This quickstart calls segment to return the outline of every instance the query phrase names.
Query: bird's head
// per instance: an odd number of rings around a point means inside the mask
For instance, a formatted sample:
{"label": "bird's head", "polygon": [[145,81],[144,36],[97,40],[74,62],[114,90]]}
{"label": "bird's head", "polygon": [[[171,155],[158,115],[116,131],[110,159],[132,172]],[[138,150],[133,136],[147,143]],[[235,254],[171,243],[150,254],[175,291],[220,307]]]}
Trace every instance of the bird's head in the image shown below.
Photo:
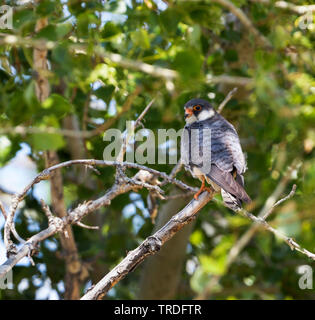
{"label": "bird's head", "polygon": [[186,123],[190,124],[195,122],[198,121],[202,121],[210,118],[214,116],[216,112],[208,101],[201,99],[191,99],[186,103],[184,107],[185,113],[185,119]]}

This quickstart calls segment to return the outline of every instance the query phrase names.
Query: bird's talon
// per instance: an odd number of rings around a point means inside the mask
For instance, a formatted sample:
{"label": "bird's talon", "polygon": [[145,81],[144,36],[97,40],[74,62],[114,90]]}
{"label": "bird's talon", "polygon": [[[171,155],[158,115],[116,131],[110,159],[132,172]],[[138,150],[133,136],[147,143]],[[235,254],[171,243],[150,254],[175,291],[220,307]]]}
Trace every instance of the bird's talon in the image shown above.
{"label": "bird's talon", "polygon": [[212,188],[208,187],[205,187],[204,185],[204,181],[203,184],[198,192],[194,195],[194,199],[197,200],[198,200],[199,195],[202,193],[204,192],[202,191],[206,191],[211,195],[213,192]]}

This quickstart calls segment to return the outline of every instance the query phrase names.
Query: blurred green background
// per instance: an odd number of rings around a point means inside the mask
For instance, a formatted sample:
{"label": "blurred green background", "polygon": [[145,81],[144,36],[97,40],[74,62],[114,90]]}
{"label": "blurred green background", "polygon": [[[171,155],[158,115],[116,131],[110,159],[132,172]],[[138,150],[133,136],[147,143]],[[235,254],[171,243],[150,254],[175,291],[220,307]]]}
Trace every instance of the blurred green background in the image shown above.
{"label": "blurred green background", "polygon": [[[3,1],[13,7],[13,29],[0,29],[0,199],[8,209],[10,198],[5,191],[20,192],[36,173],[45,168],[44,154],[48,150],[56,152],[60,161],[82,158],[102,159],[106,144],[103,140],[104,127],[124,129],[126,120],[135,120],[152,98],[156,99],[142,124],[155,132],[158,128],[178,130],[184,126],[183,105],[189,98],[198,97],[208,99],[216,109],[229,91],[237,86],[238,90],[221,114],[236,126],[248,163],[248,170],[245,176],[246,188],[254,203],[248,209],[256,216],[278,191],[278,198],[289,193],[293,184],[297,183],[297,191],[294,197],[276,208],[268,220],[272,226],[295,239],[303,247],[314,252],[315,209],[315,55],[314,51],[315,29],[314,14],[302,11],[311,1],[236,0],[206,1],[119,0],[115,1],[44,0],[35,2],[21,1]],[[199,214],[197,220],[168,242],[158,255],[148,259],[109,292],[107,299],[194,299],[315,299],[315,289],[299,289],[297,268],[302,265],[315,266],[306,256],[290,250],[289,246],[264,230],[251,230],[252,223],[217,203],[211,202]],[[80,275],[80,295],[93,283],[97,282],[129,252],[151,234],[154,227],[148,214],[147,190],[136,193],[125,194],[116,198],[109,207],[100,209],[83,220],[86,224],[101,226],[98,231],[72,227],[79,257],[87,272]],[[62,299],[67,296],[65,282],[66,267],[59,235],[42,242],[33,268],[25,258],[13,270],[14,289],[0,291],[0,299]],[[114,182],[114,168],[100,168],[101,176],[92,171],[71,167],[62,170],[64,198],[67,209],[73,208],[83,201],[100,197]],[[16,218],[16,229],[25,239],[48,226],[38,200],[43,197],[50,204],[49,182],[40,182],[24,200]],[[190,201],[190,197],[160,201],[156,227],[162,224]],[[47,70],[35,69],[33,51],[38,45],[47,48]],[[41,102],[36,94],[36,82],[41,77],[48,79],[50,96]],[[193,186],[200,186],[198,182],[182,169],[176,177]],[[6,261],[3,243],[3,216],[0,220],[1,231],[0,262]],[[246,242],[231,262],[232,247],[239,246],[240,238]],[[169,173],[174,165],[150,165],[150,167]],[[251,24],[246,26],[236,15],[238,8]],[[48,25],[35,32],[35,25],[45,17]],[[182,192],[167,184],[165,193],[174,195]]]}

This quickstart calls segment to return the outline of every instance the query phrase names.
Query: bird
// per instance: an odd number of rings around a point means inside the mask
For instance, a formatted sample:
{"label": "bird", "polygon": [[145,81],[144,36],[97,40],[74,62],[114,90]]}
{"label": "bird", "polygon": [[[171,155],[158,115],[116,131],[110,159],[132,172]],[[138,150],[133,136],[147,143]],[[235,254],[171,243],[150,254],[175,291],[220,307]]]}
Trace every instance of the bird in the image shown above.
{"label": "bird", "polygon": [[[233,125],[215,110],[209,102],[203,99],[196,98],[188,101],[184,106],[186,124],[183,131],[181,139],[181,161],[187,171],[191,173],[194,178],[198,178],[202,183],[198,192],[194,195],[194,199],[198,200],[199,195],[204,191],[213,192],[221,192],[224,205],[234,211],[241,208],[243,202],[250,203],[251,199],[244,189],[244,174],[247,169],[246,159],[241,147],[239,136]],[[205,182],[211,185],[212,188],[206,186]],[[193,134],[196,130],[198,134]]]}

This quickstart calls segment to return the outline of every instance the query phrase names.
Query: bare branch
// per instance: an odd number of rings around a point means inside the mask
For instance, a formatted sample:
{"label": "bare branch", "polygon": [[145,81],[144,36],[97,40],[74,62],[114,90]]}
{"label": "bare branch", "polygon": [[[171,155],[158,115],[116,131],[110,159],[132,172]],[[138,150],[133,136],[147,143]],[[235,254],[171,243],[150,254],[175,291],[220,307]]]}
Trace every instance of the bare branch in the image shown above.
{"label": "bare branch", "polygon": [[7,219],[7,214],[5,209],[1,201],[0,202],[0,211],[1,211],[3,215],[5,220]]}
{"label": "bare branch", "polygon": [[175,165],[170,174],[170,178],[174,178],[181,169],[182,167],[183,166],[181,161],[177,161],[179,162]]}
{"label": "bare branch", "polygon": [[234,85],[241,86],[247,86],[253,84],[253,80],[252,78],[237,76],[222,75],[218,76],[214,76],[210,74],[206,75],[206,83],[211,84],[224,84],[231,85],[236,86]]}
{"label": "bare branch", "polygon": [[131,132],[129,133],[126,128],[123,134],[123,140],[121,148],[119,153],[117,157],[117,161],[120,162],[122,162],[124,158],[125,152],[126,154],[126,149],[129,143],[131,136],[134,132],[134,131],[139,125],[141,121],[144,117],[150,108],[153,104],[155,100],[156,99],[152,99],[137,119],[132,125],[133,126]]}
{"label": "bare branch", "polygon": [[273,233],[274,235],[283,240],[289,245],[292,250],[295,250],[300,252],[307,256],[309,258],[315,261],[315,254],[303,248],[292,238],[288,237],[272,227],[262,218],[257,217],[243,209],[236,211],[245,217],[249,218],[251,220],[256,223],[260,226],[269,231]]}
{"label": "bare branch", "polygon": [[[84,296],[86,298],[90,297],[95,298],[99,297],[116,283],[120,280],[148,255],[154,254],[159,247],[166,241],[172,237],[182,226],[192,220],[197,212],[208,202],[212,199],[204,192],[197,201],[193,200],[179,213],[175,216],[151,238],[146,240],[142,245],[132,252],[108,275],[97,285]],[[25,256],[30,255],[36,250],[39,242],[49,237],[58,232],[62,232],[67,225],[76,224],[85,216],[103,206],[108,206],[113,198],[121,194],[135,189],[145,185],[134,184],[134,178],[120,181],[120,184],[116,184],[103,196],[99,199],[83,203],[55,223],[50,224],[48,228],[30,238],[15,255],[10,257],[0,268],[0,277],[10,270],[21,259]],[[52,171],[71,165],[78,164],[100,165],[107,166],[123,166],[147,171],[163,178],[172,183],[185,188],[186,190],[193,191],[194,189],[175,179],[171,178],[164,173],[132,163],[95,160],[75,160],[62,163],[47,169],[36,177],[28,186],[32,186],[43,178],[49,177]],[[242,209],[237,212],[241,214],[282,239],[292,248],[315,260],[315,255],[303,248],[292,239],[284,235],[272,227],[261,217],[257,217]],[[22,194],[18,195],[17,200],[26,195],[27,189],[26,187]],[[155,246],[152,250],[152,238]]]}
{"label": "bare branch", "polygon": [[221,113],[226,104],[231,100],[233,96],[236,92],[238,90],[236,86],[235,88],[232,89],[221,103],[218,108],[217,111],[219,113]]}
{"label": "bare branch", "polygon": [[271,48],[272,46],[268,39],[259,32],[255,27],[251,21],[244,13],[240,8],[236,7],[233,3],[228,0],[211,0],[211,2],[219,4],[227,9],[233,14],[237,17],[247,30],[252,33],[260,44],[261,45],[267,48]]}
{"label": "bare branch", "polygon": [[[167,241],[172,238],[174,234],[180,230],[185,225],[193,220],[200,209],[208,203],[213,197],[213,192],[210,196],[206,191],[199,196],[198,200],[191,200],[187,206],[174,216],[160,229],[155,233],[144,240],[141,245],[134,250],[128,253],[126,257],[111,271],[85,294],[81,299],[84,300],[91,300],[100,299],[118,282],[124,278],[127,274],[135,269],[147,256],[152,255],[159,251],[162,245]],[[255,216],[251,213],[243,209],[236,210],[236,212],[249,219],[261,226],[286,242],[292,250],[297,250],[313,260],[315,260],[315,254],[314,254],[303,248],[291,238],[288,237],[272,227],[263,219]]]}
{"label": "bare branch", "polygon": [[14,127],[6,127],[0,128],[0,134],[19,134],[23,136],[29,134],[39,134],[43,133],[54,134],[58,134],[67,137],[73,137],[71,138],[77,137],[88,138],[92,136],[92,131],[85,131],[66,129],[60,129],[52,127],[47,127],[43,128],[37,127],[33,127],[18,126]]}
{"label": "bare branch", "polygon": [[275,7],[292,11],[298,14],[300,14],[302,15],[308,12],[315,12],[315,5],[297,5],[290,3],[286,1],[276,1],[275,3]]}
{"label": "bare branch", "polygon": [[209,196],[208,192],[204,192],[199,197],[198,201],[193,199],[187,206],[178,213],[172,217],[172,219],[154,234],[146,239],[141,245],[134,250],[128,253],[128,255],[109,273],[81,298],[83,300],[89,300],[100,299],[119,281],[124,278],[127,274],[135,269],[147,256],[155,254],[165,242],[172,238],[177,232],[194,219],[199,210],[211,200],[213,195]]}
{"label": "bare branch", "polygon": [[[108,206],[113,198],[122,193],[132,190],[132,186],[128,185],[124,185],[120,186],[115,185],[101,197],[93,201],[85,202],[70,212],[69,211],[68,215],[62,218],[52,219],[47,229],[40,232],[28,239],[18,251],[14,255],[12,254],[9,258],[4,264],[0,266],[0,278],[4,276],[8,272],[23,258],[29,254],[32,255],[37,251],[37,245],[42,241],[55,234],[59,232],[63,232],[64,228],[68,225],[72,224],[76,224],[85,216],[103,206]],[[45,210],[47,215],[48,210]]]}
{"label": "bare branch", "polygon": [[[258,218],[265,220],[279,204],[293,196],[295,191],[295,184],[292,189],[289,195],[285,197],[278,201],[277,200],[284,191],[288,183],[291,178],[292,172],[299,167],[299,163],[293,160],[293,163],[289,166],[284,175],[275,189],[265,202],[265,204],[258,214]],[[242,235],[229,251],[227,258],[226,266],[226,270],[231,266],[243,249],[249,242],[259,229],[259,224],[255,223]],[[203,292],[198,295],[196,299],[205,299],[209,297],[211,290],[217,286],[222,276],[218,275],[212,278],[207,285],[203,291]]]}
{"label": "bare branch", "polygon": [[134,126],[135,126],[136,129],[140,123],[143,119],[146,114],[149,110],[153,104],[155,100],[155,98],[153,98],[145,108],[135,122]]}
{"label": "bare branch", "polygon": [[285,197],[276,202],[269,210],[269,211],[265,213],[267,214],[264,214],[262,218],[265,220],[269,217],[269,215],[273,212],[274,208],[278,206],[285,201],[293,197],[296,191],[296,185],[295,183],[292,187],[292,189],[290,193]]}
{"label": "bare branch", "polygon": [[40,200],[42,208],[44,212],[45,213],[47,218],[48,218],[48,222],[53,219],[53,214],[52,214],[50,209],[49,206],[45,203],[43,199]]}
{"label": "bare branch", "polygon": [[[94,54],[99,57],[125,68],[142,72],[158,78],[164,79],[166,81],[171,81],[179,78],[179,75],[177,71],[170,69],[148,64],[141,61],[128,59],[119,54],[108,52],[101,46],[96,43],[93,47]],[[36,47],[51,50],[58,46],[58,42],[48,41],[44,39],[35,39],[27,37],[21,37],[14,35],[0,34],[0,45],[9,45],[16,46],[18,45],[28,47]],[[253,82],[253,78],[224,75],[219,76],[207,75],[206,82],[216,84],[221,83],[245,86]],[[82,43],[81,39],[76,39],[78,43],[73,43],[69,44],[69,49],[82,54],[86,54],[89,44]]]}
{"label": "bare branch", "polygon": [[98,230],[99,228],[99,226],[90,226],[86,225],[79,221],[79,222],[76,223],[76,225],[80,226],[80,227],[92,230]]}
{"label": "bare branch", "polygon": [[[128,178],[121,180],[119,184],[114,184],[110,190],[105,193],[105,195],[98,199],[81,204],[76,208],[68,213],[67,216],[60,218],[54,216],[52,220],[50,209],[46,207],[44,203],[42,203],[43,209],[47,216],[51,218],[51,223],[50,223],[48,228],[31,237],[31,238],[26,241],[20,242],[24,244],[21,249],[17,251],[11,240],[9,244],[12,246],[11,253],[8,260],[0,268],[0,277],[1,277],[15,266],[21,259],[29,254],[31,255],[36,252],[38,243],[58,232],[64,232],[67,225],[76,224],[85,216],[101,207],[110,205],[111,200],[120,194],[139,189],[141,187],[147,188],[156,192],[162,192],[161,189],[146,183],[140,183],[134,179]],[[19,202],[22,201],[28,192],[33,186],[35,184],[50,177],[53,171],[76,164],[84,165],[117,166],[129,168],[133,168],[147,171],[157,176],[159,176],[183,189],[184,190],[194,191],[195,189],[176,179],[171,178],[165,173],[133,163],[96,160],[91,159],[89,160],[82,160],[73,160],[58,164],[46,169],[37,175],[25,189],[19,194],[15,195],[12,201],[10,212],[11,217],[13,217]]]}

